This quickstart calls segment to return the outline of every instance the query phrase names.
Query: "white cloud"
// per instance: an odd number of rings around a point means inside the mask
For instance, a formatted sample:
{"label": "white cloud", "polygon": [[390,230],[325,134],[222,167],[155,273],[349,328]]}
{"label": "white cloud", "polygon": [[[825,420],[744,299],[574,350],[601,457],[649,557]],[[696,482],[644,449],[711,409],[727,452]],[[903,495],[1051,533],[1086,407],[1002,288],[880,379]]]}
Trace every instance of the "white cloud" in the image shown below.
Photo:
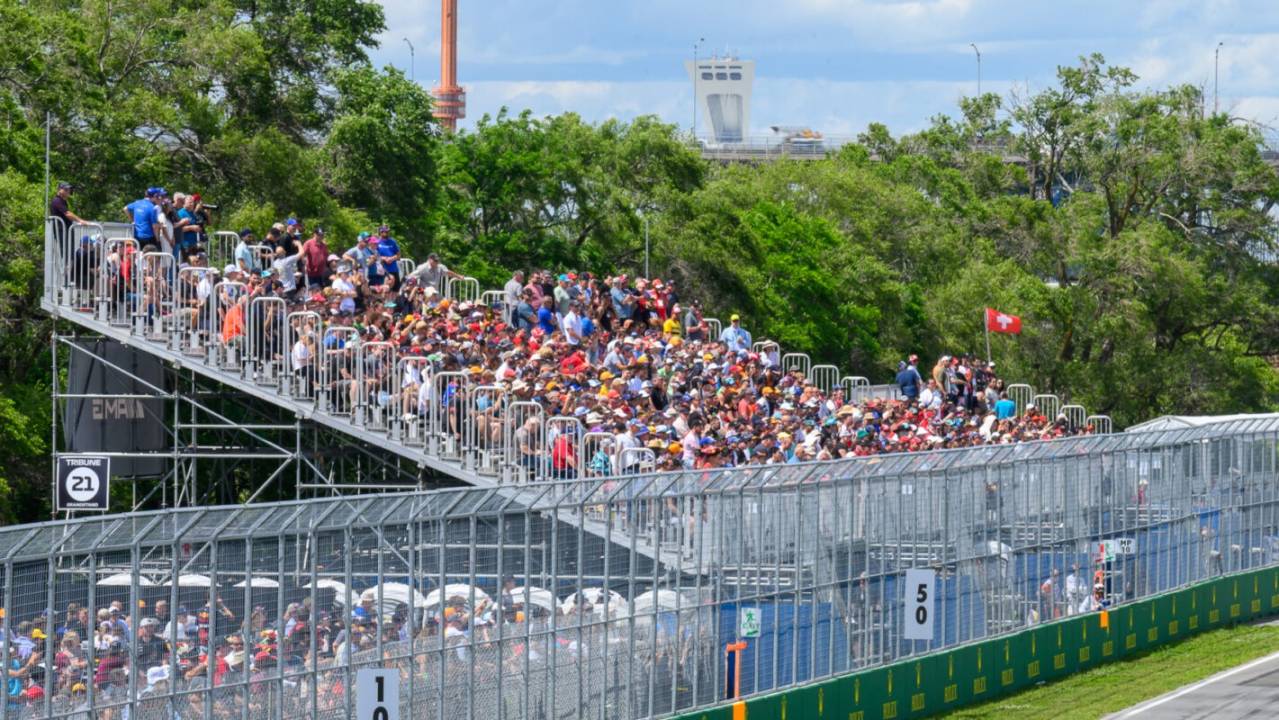
{"label": "white cloud", "polygon": [[[576,111],[589,121],[651,113],[687,128],[693,110],[682,64],[697,37],[706,36],[705,50],[731,48],[759,62],[752,116],[756,135],[774,124],[808,125],[831,135],[855,134],[872,121],[884,122],[896,133],[920,129],[938,112],[956,113],[958,97],[975,91],[976,66],[969,43],[975,41],[982,51],[983,90],[1006,91],[1014,82],[1037,90],[1054,81],[1056,65],[1074,63],[1079,55],[1101,50],[1112,63],[1132,67],[1141,77],[1142,89],[1186,82],[1212,91],[1214,47],[1224,40],[1220,61],[1220,106],[1269,124],[1279,117],[1279,74],[1272,59],[1279,56],[1279,18],[1272,0],[1153,0],[1141,3],[1089,0],[1053,4],[1020,0],[677,0],[545,0],[539,4],[519,0],[464,1],[460,16],[460,80],[469,90],[468,114],[473,118],[506,105],[540,114]],[[401,38],[408,37],[416,45],[416,78],[429,88],[438,72],[439,0],[387,0],[387,27],[373,61],[408,69],[409,53]]]}

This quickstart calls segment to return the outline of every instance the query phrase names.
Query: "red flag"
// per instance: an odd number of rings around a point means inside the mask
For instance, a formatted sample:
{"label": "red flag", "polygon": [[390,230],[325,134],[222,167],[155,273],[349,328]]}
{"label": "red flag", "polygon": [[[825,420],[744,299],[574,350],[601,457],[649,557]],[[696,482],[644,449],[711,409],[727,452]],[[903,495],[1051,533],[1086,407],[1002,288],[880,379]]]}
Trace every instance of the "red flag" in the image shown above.
{"label": "red flag", "polygon": [[988,307],[986,310],[986,326],[988,331],[998,333],[1020,334],[1021,330],[1021,320],[1019,316],[1007,314]]}

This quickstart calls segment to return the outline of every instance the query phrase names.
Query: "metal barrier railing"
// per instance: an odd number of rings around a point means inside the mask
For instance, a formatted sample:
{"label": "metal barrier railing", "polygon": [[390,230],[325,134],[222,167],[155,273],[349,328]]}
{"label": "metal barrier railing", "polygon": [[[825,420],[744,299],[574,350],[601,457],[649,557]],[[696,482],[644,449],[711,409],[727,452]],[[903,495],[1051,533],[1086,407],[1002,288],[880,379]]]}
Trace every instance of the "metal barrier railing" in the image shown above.
{"label": "metal barrier railing", "polygon": [[1031,404],[1034,393],[1034,388],[1027,384],[1009,384],[1006,389],[1008,398],[1014,402],[1017,414],[1020,415],[1024,413],[1028,404]]}
{"label": "metal barrier railing", "polygon": [[[1135,601],[1221,577],[1279,565],[1271,525],[1279,506],[1279,421],[1257,418],[1195,428],[932,453],[926,470],[907,456],[729,470],[650,474],[539,484],[521,492],[473,488],[238,507],[186,508],[0,528],[0,598],[9,628],[44,617],[51,632],[34,646],[45,656],[64,646],[68,605],[97,612],[128,608],[129,643],[72,636],[63,654],[73,671],[20,674],[0,720],[111,717],[265,720],[300,717],[328,720],[353,715],[355,677],[362,668],[386,668],[399,677],[398,715],[423,719],[528,717],[648,719],[723,707],[725,678],[735,678],[740,697],[752,697],[1003,636],[1060,618],[1126,608]],[[901,586],[911,571],[927,570],[933,584],[928,639],[909,639]],[[33,649],[27,635],[0,636],[4,657]],[[758,637],[738,637],[745,608],[758,610]],[[210,613],[174,622],[170,608],[212,608]],[[744,651],[728,657],[722,647],[741,641]],[[78,677],[74,666],[102,670]]]}
{"label": "metal barrier railing", "polygon": [[481,290],[478,279],[470,277],[463,277],[457,278],[449,277],[446,281],[445,297],[459,303],[465,303],[479,301]]}
{"label": "metal barrier railing", "polygon": [[464,407],[463,394],[468,383],[468,373],[452,371],[433,373],[429,402],[427,454],[461,463],[464,456],[463,446],[461,441],[462,411]]}
{"label": "metal barrier railing", "polygon": [[234,251],[241,239],[236,232],[222,231],[217,231],[209,234],[209,243],[206,253],[209,259],[210,266],[221,270],[227,266],[235,264]]}
{"label": "metal barrier railing", "polygon": [[[208,336],[204,332],[207,325],[207,316],[211,311],[216,277],[209,267],[187,267],[179,270],[174,288],[171,293],[172,299],[170,317],[171,331],[169,341],[170,347],[190,357],[204,357],[207,353]],[[172,256],[167,254],[168,262],[172,264]]]}
{"label": "metal barrier railing", "polygon": [[321,344],[322,367],[320,373],[321,386],[317,402],[320,410],[331,414],[353,416],[358,401],[359,379],[358,349],[360,344],[359,332],[354,327],[330,325],[324,329]]}
{"label": "metal barrier railing", "polygon": [[488,290],[481,293],[480,298],[480,302],[486,307],[492,309],[505,323],[508,319],[509,312],[505,298],[505,292],[501,290]]}
{"label": "metal barrier railing", "polygon": [[1112,419],[1107,415],[1095,415],[1089,416],[1086,420],[1086,424],[1092,426],[1094,434],[1110,434],[1114,432]]}
{"label": "metal barrier railing", "polygon": [[431,360],[423,356],[408,356],[399,358],[397,373],[399,388],[401,421],[393,426],[391,440],[414,446],[422,446],[426,444],[427,426],[427,394],[425,390],[430,388],[432,365]]}
{"label": "metal barrier railing", "polygon": [[406,279],[413,275],[417,268],[417,264],[413,259],[407,258],[402,255],[398,261],[397,260],[400,272],[400,277]]}
{"label": "metal barrier railing", "polygon": [[544,475],[542,468],[546,460],[545,425],[545,411],[540,403],[529,401],[515,401],[507,404],[504,410],[503,431],[506,435],[501,475],[503,483],[522,484]]}
{"label": "metal barrier railing", "polygon": [[833,365],[814,365],[804,374],[808,379],[825,394],[830,394],[841,385],[840,376],[840,371],[838,367]]}
{"label": "metal barrier railing", "polygon": [[180,340],[181,334],[173,324],[178,307],[187,308],[199,301],[197,291],[202,268],[184,268],[182,274],[175,273],[175,258],[171,253],[148,252],[140,255],[133,270],[132,287],[129,310],[133,332],[149,340],[165,343],[174,348]]}
{"label": "metal barrier railing", "polygon": [[1061,401],[1057,395],[1044,393],[1035,395],[1032,401],[1041,412],[1045,416],[1050,420],[1055,420],[1061,407]]}
{"label": "metal barrier railing", "polygon": [[719,319],[711,317],[703,317],[702,320],[706,324],[708,333],[711,338],[717,340],[721,336],[723,329],[723,324]]}
{"label": "metal barrier railing", "polygon": [[96,297],[97,319],[118,327],[128,327],[131,322],[128,299],[131,290],[130,281],[138,256],[138,242],[131,238],[106,238],[102,244],[102,254],[97,270]]}
{"label": "metal barrier railing", "polygon": [[313,311],[296,311],[289,313],[287,320],[287,346],[290,373],[283,378],[283,393],[288,396],[303,400],[315,402],[320,394],[322,367],[322,357],[321,346],[324,330],[324,322],[320,315]]}
{"label": "metal barrier railing", "polygon": [[501,385],[470,385],[465,390],[463,400],[465,404],[465,419],[462,425],[462,444],[464,451],[464,467],[484,475],[494,475],[499,472],[501,460],[504,456],[503,407],[506,401],[506,391]]}
{"label": "metal barrier railing", "polygon": [[863,403],[869,396],[870,389],[871,385],[868,378],[860,376],[849,376],[842,378],[841,383],[846,401],[850,403],[857,404]]}
{"label": "metal barrier railing", "polygon": [[1087,413],[1084,406],[1076,404],[1069,404],[1060,407],[1060,413],[1065,416],[1071,428],[1082,428],[1085,424]]}
{"label": "metal barrier railing", "polygon": [[245,323],[245,352],[242,368],[244,378],[259,385],[279,387],[282,378],[287,372],[285,360],[288,350],[287,306],[283,298],[258,296],[252,298],[248,305]]}
{"label": "metal barrier railing", "polygon": [[782,356],[781,365],[783,373],[787,373],[797,371],[807,377],[811,366],[811,359],[806,353],[787,353]]}
{"label": "metal barrier railing", "polygon": [[249,291],[243,282],[223,280],[214,285],[209,301],[209,309],[202,323],[207,337],[208,363],[217,369],[240,371],[244,347],[244,325],[246,308]]}
{"label": "metal barrier railing", "polygon": [[584,464],[582,446],[579,439],[584,435],[584,428],[580,420],[574,417],[564,416],[554,416],[546,420],[546,447],[550,462],[547,479],[556,480],[566,480],[577,479]]}
{"label": "metal barrier railing", "polygon": [[356,404],[352,419],[356,426],[389,433],[393,422],[399,422],[399,414],[395,412],[398,395],[398,378],[395,372],[397,347],[389,341],[360,342],[356,354],[357,383]]}

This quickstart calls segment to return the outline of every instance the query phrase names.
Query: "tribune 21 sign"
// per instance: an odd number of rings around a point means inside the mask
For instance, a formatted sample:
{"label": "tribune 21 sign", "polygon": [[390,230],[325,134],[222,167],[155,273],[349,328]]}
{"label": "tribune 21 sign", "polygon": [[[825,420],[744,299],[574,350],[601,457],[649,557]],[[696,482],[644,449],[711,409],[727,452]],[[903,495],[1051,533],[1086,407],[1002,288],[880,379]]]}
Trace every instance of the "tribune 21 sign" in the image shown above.
{"label": "tribune 21 sign", "polygon": [[57,482],[56,505],[57,511],[107,511],[109,507],[110,458],[103,456],[78,455],[76,456],[59,456],[57,463]]}

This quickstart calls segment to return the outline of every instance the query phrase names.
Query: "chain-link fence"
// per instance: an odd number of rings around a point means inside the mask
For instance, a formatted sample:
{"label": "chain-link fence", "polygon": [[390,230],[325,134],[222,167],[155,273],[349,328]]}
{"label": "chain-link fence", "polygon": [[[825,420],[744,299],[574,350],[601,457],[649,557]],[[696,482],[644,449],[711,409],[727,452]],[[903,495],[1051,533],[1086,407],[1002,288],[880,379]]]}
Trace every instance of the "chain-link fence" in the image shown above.
{"label": "chain-link fence", "polygon": [[[725,699],[728,644],[746,643],[734,660],[741,694],[758,693],[1129,601],[1200,580],[1279,562],[1278,417],[1171,431],[1088,437],[1032,444],[708,472],[640,475],[525,486],[318,500],[269,506],[171,510],[0,529],[4,619],[3,648],[11,676],[1,720],[32,717],[348,718],[354,706],[353,672],[367,665],[399,668],[404,718],[642,718],[703,706]],[[931,568],[936,578],[930,640],[903,640],[904,571]],[[750,609],[759,630],[740,637],[742,609]]]}

